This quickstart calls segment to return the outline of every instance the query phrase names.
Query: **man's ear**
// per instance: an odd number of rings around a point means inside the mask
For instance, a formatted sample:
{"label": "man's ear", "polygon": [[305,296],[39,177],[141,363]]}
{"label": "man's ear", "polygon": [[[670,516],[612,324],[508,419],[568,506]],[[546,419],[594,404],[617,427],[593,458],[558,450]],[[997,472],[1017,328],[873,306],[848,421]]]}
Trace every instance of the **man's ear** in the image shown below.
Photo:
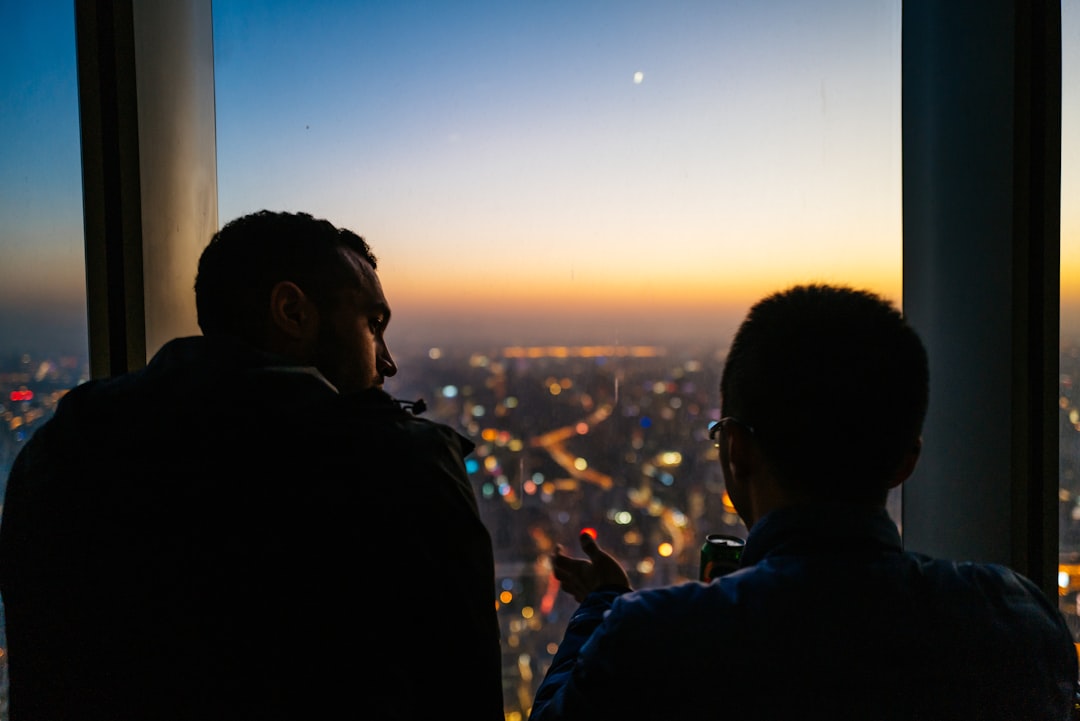
{"label": "man's ear", "polygon": [[922,443],[921,435],[912,447],[905,455],[889,483],[889,489],[895,488],[905,481],[913,473],[921,453]]}
{"label": "man's ear", "polygon": [[291,281],[280,281],[271,289],[270,304],[270,325],[279,332],[292,339],[302,339],[308,336],[311,328],[318,324],[318,315],[315,306],[301,288]]}
{"label": "man's ear", "polygon": [[724,432],[724,441],[727,445],[727,458],[733,469],[738,469],[739,475],[743,477],[754,475],[759,471],[759,467],[763,462],[759,447],[750,431],[737,423],[730,423]]}

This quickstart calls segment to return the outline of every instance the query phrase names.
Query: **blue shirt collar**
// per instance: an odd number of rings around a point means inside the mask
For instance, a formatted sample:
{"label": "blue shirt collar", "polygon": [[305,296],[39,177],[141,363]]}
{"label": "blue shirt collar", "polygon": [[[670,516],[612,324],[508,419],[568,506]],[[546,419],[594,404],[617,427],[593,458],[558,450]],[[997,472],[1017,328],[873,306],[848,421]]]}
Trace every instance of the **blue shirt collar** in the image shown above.
{"label": "blue shirt collar", "polygon": [[901,551],[902,545],[899,530],[884,508],[857,504],[822,503],[794,506],[771,511],[756,522],[748,536],[741,560],[742,567],[753,565],[772,553],[789,551],[802,552],[815,547],[852,550]]}

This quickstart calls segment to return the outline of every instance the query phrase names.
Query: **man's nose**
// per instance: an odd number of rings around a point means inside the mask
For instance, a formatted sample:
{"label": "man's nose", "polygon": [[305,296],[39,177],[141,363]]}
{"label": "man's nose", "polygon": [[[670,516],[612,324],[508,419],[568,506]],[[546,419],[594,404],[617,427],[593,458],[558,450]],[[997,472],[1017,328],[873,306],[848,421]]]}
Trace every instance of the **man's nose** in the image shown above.
{"label": "man's nose", "polygon": [[397,374],[397,366],[392,356],[388,350],[384,348],[383,352],[380,356],[380,365],[379,372],[382,377],[391,377]]}

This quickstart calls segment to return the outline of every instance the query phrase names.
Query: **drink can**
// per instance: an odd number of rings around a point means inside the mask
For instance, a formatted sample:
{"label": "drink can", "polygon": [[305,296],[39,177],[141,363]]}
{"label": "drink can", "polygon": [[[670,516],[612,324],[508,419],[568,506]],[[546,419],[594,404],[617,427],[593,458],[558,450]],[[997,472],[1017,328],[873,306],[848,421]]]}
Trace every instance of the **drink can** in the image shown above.
{"label": "drink can", "polygon": [[704,543],[701,548],[700,565],[700,580],[707,582],[738,569],[740,565],[740,560],[745,541],[735,536],[714,533],[707,535]]}

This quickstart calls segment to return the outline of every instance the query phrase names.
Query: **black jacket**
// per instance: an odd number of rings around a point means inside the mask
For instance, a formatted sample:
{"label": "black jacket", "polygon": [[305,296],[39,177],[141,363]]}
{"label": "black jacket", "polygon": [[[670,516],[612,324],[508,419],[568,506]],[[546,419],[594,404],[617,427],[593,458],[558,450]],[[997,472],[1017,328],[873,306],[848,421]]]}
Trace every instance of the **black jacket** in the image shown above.
{"label": "black jacket", "polygon": [[424,718],[451,698],[464,719],[503,719],[491,540],[479,517],[463,459],[473,444],[447,427],[410,415],[380,389],[342,397],[313,369],[286,365],[233,341],[194,337],[171,341],[140,371],[74,388],[21,452],[11,472],[0,525],[0,589],[7,617],[11,721],[223,719]]}

